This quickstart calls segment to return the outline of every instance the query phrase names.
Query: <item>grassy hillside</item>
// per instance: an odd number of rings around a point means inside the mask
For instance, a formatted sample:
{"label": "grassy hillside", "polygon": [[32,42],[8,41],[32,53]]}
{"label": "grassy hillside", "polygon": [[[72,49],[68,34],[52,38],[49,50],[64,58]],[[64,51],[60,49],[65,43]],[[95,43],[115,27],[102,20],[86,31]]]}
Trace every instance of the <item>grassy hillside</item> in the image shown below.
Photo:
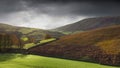
{"label": "grassy hillside", "polygon": [[108,26],[116,25],[120,25],[120,17],[118,16],[114,16],[112,17],[101,17],[91,18],[85,19],[75,23],[71,24],[61,27],[54,29],[52,30],[56,31],[67,32],[71,32],[82,31],[94,29]]}
{"label": "grassy hillside", "polygon": [[57,37],[57,38],[61,36],[63,36],[63,34],[58,32],[56,32],[45,30],[33,28],[21,27],[14,26],[0,23],[0,32],[15,32],[20,34],[18,35],[22,37],[23,36],[31,37],[35,39],[35,40],[39,40],[43,39],[46,34],[48,34],[52,36],[53,37]]}
{"label": "grassy hillside", "polygon": [[118,67],[106,66],[93,63],[83,62],[75,61],[62,59],[52,58],[40,56],[33,55],[29,55],[15,54],[0,54],[0,68],[116,68]]}
{"label": "grassy hillside", "polygon": [[[0,41],[1,39],[0,44],[0,52],[7,51],[5,49],[9,50],[6,48],[22,48],[20,49],[25,48],[26,49],[33,46],[38,45],[36,43],[40,42],[39,41],[47,39],[46,37],[49,36],[49,38],[58,38],[64,35],[64,34],[57,32],[56,32],[45,30],[33,28],[20,27],[4,24],[3,24],[1,22],[0,27]],[[4,32],[5,35],[3,35]]]}
{"label": "grassy hillside", "polygon": [[42,46],[37,47],[30,50],[31,51],[36,53],[37,54],[49,56],[60,57],[65,58],[78,60],[82,60],[96,62],[103,64],[114,65],[120,65],[120,43],[119,45],[120,39],[120,26],[110,26],[112,27],[107,27],[93,30],[84,32],[71,35],[65,36],[60,38],[60,40],[58,40],[49,44]]}

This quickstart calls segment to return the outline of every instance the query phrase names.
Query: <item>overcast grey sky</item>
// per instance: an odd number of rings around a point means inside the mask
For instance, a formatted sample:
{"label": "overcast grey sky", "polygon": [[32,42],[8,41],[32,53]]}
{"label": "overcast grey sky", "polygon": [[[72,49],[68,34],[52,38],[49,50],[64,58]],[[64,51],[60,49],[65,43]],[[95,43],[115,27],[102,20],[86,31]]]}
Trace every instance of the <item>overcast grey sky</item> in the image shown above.
{"label": "overcast grey sky", "polygon": [[82,19],[90,17],[107,16],[119,16],[120,14],[120,4],[119,0],[103,0],[105,1],[99,0],[0,0],[0,22],[3,23],[19,26],[31,27],[35,28],[50,29],[54,28],[68,24],[76,22]]}

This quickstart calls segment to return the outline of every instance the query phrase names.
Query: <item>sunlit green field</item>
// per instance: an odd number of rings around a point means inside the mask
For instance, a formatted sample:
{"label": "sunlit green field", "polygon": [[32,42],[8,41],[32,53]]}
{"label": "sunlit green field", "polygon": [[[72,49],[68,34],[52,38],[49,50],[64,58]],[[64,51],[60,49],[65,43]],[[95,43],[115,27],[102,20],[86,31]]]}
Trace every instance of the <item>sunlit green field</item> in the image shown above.
{"label": "sunlit green field", "polygon": [[49,42],[56,40],[56,38],[49,38],[51,39],[42,40],[41,39],[40,44],[48,43]]}
{"label": "sunlit green field", "polygon": [[118,67],[107,66],[91,63],[85,62],[75,61],[62,59],[52,58],[40,56],[32,55],[28,55],[14,54],[0,54],[0,68],[120,68]]}
{"label": "sunlit green field", "polygon": [[25,44],[24,49],[27,49],[33,47],[37,45],[41,45],[52,41],[56,40],[56,38],[49,38],[51,39],[42,40],[38,43],[37,44],[33,43],[31,43]]}

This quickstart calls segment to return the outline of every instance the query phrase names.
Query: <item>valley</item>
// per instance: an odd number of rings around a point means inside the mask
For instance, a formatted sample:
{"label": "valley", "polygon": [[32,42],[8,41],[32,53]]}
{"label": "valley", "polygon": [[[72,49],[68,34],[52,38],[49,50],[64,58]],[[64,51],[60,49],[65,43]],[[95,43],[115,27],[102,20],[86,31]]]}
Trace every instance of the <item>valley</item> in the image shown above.
{"label": "valley", "polygon": [[[85,19],[76,23],[57,28],[56,29],[48,30],[38,29],[34,28],[20,27],[4,24],[0,24],[0,68],[17,68],[15,67],[20,68],[120,68],[120,25],[119,20],[120,22],[120,17],[99,17],[97,18],[91,18]],[[75,27],[77,28],[72,28]]]}

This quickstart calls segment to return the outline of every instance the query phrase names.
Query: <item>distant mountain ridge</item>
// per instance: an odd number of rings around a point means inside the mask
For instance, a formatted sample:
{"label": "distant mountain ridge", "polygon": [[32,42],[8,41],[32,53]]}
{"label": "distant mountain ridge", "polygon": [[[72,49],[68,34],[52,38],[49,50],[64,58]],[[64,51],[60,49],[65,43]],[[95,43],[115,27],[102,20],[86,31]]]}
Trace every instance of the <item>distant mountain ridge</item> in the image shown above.
{"label": "distant mountain ridge", "polygon": [[105,17],[101,17],[91,18],[84,19],[78,22],[71,24],[69,24],[65,26],[59,27],[55,29],[52,30],[56,31],[62,31],[66,32],[64,31],[69,32],[82,31],[90,30],[94,29],[99,28],[110,26],[116,25],[120,25],[120,16],[109,16]]}

